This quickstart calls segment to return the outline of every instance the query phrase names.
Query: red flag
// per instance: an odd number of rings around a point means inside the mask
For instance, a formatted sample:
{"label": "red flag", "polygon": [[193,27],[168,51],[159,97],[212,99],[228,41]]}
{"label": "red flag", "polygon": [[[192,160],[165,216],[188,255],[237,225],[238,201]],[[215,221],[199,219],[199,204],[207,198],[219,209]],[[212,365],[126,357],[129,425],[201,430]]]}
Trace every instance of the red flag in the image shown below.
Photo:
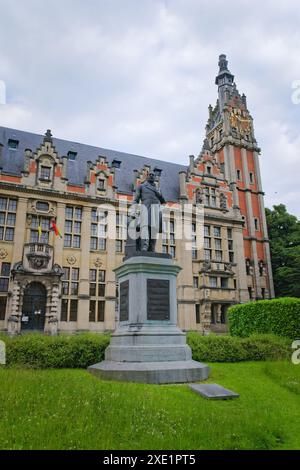
{"label": "red flag", "polygon": [[52,219],[51,222],[51,229],[54,231],[55,235],[60,237],[61,239],[62,237],[62,236],[56,224],[55,219]]}

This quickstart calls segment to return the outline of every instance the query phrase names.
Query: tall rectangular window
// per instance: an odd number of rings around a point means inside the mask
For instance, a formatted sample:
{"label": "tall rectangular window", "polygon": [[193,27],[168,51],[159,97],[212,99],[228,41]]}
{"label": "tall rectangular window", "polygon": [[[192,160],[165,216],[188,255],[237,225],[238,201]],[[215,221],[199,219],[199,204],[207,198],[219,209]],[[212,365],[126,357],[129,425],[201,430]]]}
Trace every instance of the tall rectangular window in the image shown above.
{"label": "tall rectangular window", "polygon": [[0,277],[0,320],[5,320],[5,316],[7,300],[7,295],[9,283],[11,264],[6,262],[2,262],[1,264]]}
{"label": "tall rectangular window", "polygon": [[100,211],[96,208],[93,208],[91,214],[91,229],[90,246],[90,250],[95,251],[93,250],[106,251],[107,224],[107,219],[108,211]]}
{"label": "tall rectangular window", "polygon": [[116,252],[120,253],[123,252],[124,248],[124,243],[126,239],[127,235],[127,227],[126,216],[125,214],[117,213],[116,216],[116,238],[117,236],[116,243]]}
{"label": "tall rectangular window", "polygon": [[65,219],[66,217],[65,226],[64,247],[80,248],[81,242],[81,234],[82,212],[82,208],[80,207],[66,206],[65,213]]}
{"label": "tall rectangular window", "polygon": [[0,292],[7,292],[8,290],[9,280],[10,274],[11,264],[6,262],[2,262],[1,264],[0,279]]}
{"label": "tall rectangular window", "polygon": [[103,322],[105,317],[105,270],[90,269],[90,294],[91,298],[90,303],[89,322]]}
{"label": "tall rectangular window", "polygon": [[[32,216],[31,220],[30,229],[30,243],[38,243],[36,242],[45,243],[49,243],[50,218],[45,217],[41,216],[40,217],[36,216]],[[41,231],[39,234],[39,227],[41,227]]]}
{"label": "tall rectangular window", "polygon": [[220,238],[221,236],[221,227],[214,226],[214,237],[216,237]]}
{"label": "tall rectangular window", "polygon": [[217,250],[221,250],[221,239],[215,239],[215,249]]}
{"label": "tall rectangular window", "polygon": [[204,225],[204,236],[206,237],[210,237],[210,226]]}
{"label": "tall rectangular window", "polygon": [[0,240],[12,242],[14,239],[14,235],[16,219],[17,201],[18,200],[4,197],[0,197]]}
{"label": "tall rectangular window", "polygon": [[163,234],[163,241],[162,239],[163,245],[163,252],[166,253],[170,254],[174,259],[176,255],[175,229],[175,222],[173,218],[169,223],[167,234]]}
{"label": "tall rectangular window", "polygon": [[5,319],[6,308],[7,300],[7,296],[0,296],[0,321],[6,320]]}
{"label": "tall rectangular window", "polygon": [[204,248],[210,249],[211,247],[211,239],[207,237],[204,237]]}
{"label": "tall rectangular window", "polygon": [[71,267],[63,267],[62,286],[62,302],[61,317],[61,321],[77,321],[78,302],[77,298],[79,285],[79,268]]}
{"label": "tall rectangular window", "polygon": [[218,237],[219,238],[214,238],[215,257],[215,259],[217,262],[221,262],[222,260],[222,252],[221,247],[222,249],[221,233],[221,227],[216,226],[215,225],[213,229],[214,237]]}
{"label": "tall rectangular window", "polygon": [[196,320],[196,324],[200,324],[200,304],[196,304],[195,306]]}
{"label": "tall rectangular window", "polygon": [[252,300],[252,287],[248,287],[249,299]]}

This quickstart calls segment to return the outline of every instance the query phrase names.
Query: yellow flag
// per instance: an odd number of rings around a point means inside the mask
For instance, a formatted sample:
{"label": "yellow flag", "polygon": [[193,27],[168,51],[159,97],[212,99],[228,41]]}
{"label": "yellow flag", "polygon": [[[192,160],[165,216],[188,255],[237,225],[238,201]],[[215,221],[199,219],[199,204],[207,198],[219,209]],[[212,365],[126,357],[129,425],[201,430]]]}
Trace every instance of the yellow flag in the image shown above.
{"label": "yellow flag", "polygon": [[39,239],[41,237],[42,233],[42,229],[41,224],[39,219],[38,231]]}

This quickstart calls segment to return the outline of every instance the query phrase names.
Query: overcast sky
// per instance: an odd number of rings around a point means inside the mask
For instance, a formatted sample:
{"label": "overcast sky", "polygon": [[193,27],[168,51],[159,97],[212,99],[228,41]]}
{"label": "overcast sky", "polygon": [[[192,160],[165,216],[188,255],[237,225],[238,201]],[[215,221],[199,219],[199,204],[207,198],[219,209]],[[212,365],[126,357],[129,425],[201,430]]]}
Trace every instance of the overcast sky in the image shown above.
{"label": "overcast sky", "polygon": [[218,92],[214,82],[219,54],[225,53],[239,90],[247,95],[249,109],[254,119],[256,137],[262,150],[261,163],[263,186],[266,193],[266,206],[281,203],[286,204],[290,212],[300,216],[300,104],[294,104],[292,98],[292,83],[298,80],[300,89],[300,3],[296,0],[226,0],[96,0],[0,0],[0,79],[6,83],[6,105],[0,105],[0,125],[41,133],[50,128],[56,137],[180,163],[187,164],[189,154],[198,155],[202,145],[209,103],[215,104]]}

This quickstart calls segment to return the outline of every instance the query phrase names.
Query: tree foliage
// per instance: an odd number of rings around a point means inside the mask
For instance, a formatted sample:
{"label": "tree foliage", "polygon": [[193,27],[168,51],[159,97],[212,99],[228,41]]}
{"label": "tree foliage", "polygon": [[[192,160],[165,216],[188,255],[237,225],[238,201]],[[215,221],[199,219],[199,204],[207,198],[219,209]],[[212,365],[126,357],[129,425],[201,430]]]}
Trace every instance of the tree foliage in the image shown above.
{"label": "tree foliage", "polygon": [[276,296],[280,297],[285,296],[296,297],[300,297],[300,221],[294,216],[287,212],[285,205],[282,204],[273,206],[273,210],[266,209],[266,214],[270,243],[271,255],[275,292]]}

